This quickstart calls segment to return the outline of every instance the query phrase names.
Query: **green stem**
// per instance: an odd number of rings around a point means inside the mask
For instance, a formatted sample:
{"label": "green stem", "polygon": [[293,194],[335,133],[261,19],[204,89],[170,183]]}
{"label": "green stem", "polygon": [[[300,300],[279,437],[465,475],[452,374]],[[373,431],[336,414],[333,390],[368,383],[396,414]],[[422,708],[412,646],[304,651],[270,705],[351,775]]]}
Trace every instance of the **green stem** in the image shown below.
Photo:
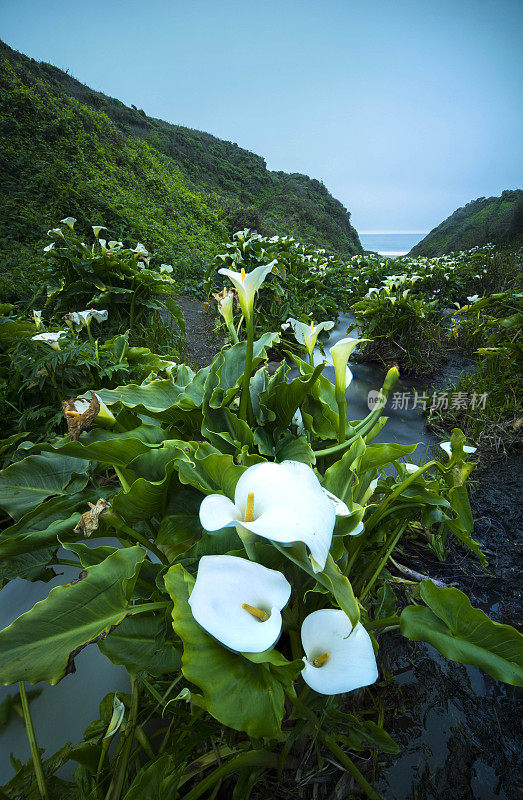
{"label": "green stem", "polygon": [[339,422],[338,429],[338,443],[341,444],[345,442],[346,428],[346,421],[347,409],[345,393],[340,390],[336,389],[336,400],[338,407]]}
{"label": "green stem", "polygon": [[142,534],[137,532],[124,523],[122,519],[115,513],[108,515],[104,518],[123,536],[129,538],[134,542],[138,542],[155,554],[160,561],[165,565],[169,565],[169,561],[165,554],[153,543],[148,538]]}
{"label": "green stem", "polygon": [[160,609],[169,607],[173,604],[169,601],[155,601],[153,602],[140,604],[138,605],[129,607],[127,613],[131,615],[148,612]]}
{"label": "green stem", "polygon": [[90,342],[93,346],[94,348],[94,340],[90,329],[91,321],[87,321],[89,322],[86,322],[86,328],[88,336]]}
{"label": "green stem", "polygon": [[219,781],[231,774],[245,768],[263,767],[276,769],[278,766],[278,758],[277,754],[268,752],[264,750],[253,750],[230,759],[227,763],[221,765],[195,786],[189,793],[184,796],[183,800],[196,800],[206,793],[209,789]]}
{"label": "green stem", "polygon": [[232,321],[228,323],[227,322],[227,327],[232,339],[233,343],[233,344],[237,344],[239,341],[237,333],[233,322]]}
{"label": "green stem", "polygon": [[380,619],[370,621],[365,625],[373,630],[378,630],[382,628],[394,627],[399,626],[400,621],[400,617],[397,615],[393,615],[388,617]]}
{"label": "green stem", "polygon": [[46,784],[39,753],[34,729],[30,712],[24,681],[19,681],[19,687],[22,707],[24,716],[25,724],[31,752],[33,764],[37,781],[40,796],[43,800],[47,800],[48,796]]}
{"label": "green stem", "polygon": [[143,749],[152,761],[156,758],[156,753],[152,744],[149,738],[141,726],[137,725],[135,730],[135,734],[138,741]]}
{"label": "green stem", "polygon": [[380,519],[381,515],[390,504],[394,500],[423,473],[436,464],[436,461],[429,461],[415,472],[411,474],[388,495],[384,499],[377,507],[369,519],[365,522],[365,529],[367,533],[374,527]]}
{"label": "green stem", "polygon": [[246,331],[247,335],[246,348],[246,357],[242,391],[240,400],[239,417],[243,420],[247,420],[247,414],[249,405],[250,393],[250,381],[252,369],[253,355],[254,330],[253,319],[253,313],[246,320]]}
{"label": "green stem", "polygon": [[[406,527],[407,523],[405,521],[399,528],[399,529],[391,538],[390,542],[386,547],[384,554],[380,557],[377,565],[369,581],[361,593],[359,597],[360,602],[363,603],[389,558]],[[366,575],[364,575],[362,582],[366,579]]]}
{"label": "green stem", "polygon": [[114,466],[114,469],[121,485],[123,489],[126,493],[130,491],[131,486],[127,480],[120,467]]}
{"label": "green stem", "polygon": [[106,796],[106,800],[119,800],[121,796],[127,775],[127,768],[134,738],[138,708],[138,683],[135,676],[131,676],[132,687],[131,694],[131,705],[128,719],[124,734],[125,741],[117,765],[117,770],[111,782]]}
{"label": "green stem", "polygon": [[356,766],[343,750],[338,746],[333,737],[328,736],[322,729],[319,721],[316,716],[307,706],[303,704],[293,692],[286,691],[287,696],[298,711],[315,726],[319,738],[330,750],[338,760],[351,774],[364,791],[370,800],[383,800],[382,796],[374,790]]}
{"label": "green stem", "polygon": [[255,549],[256,534],[253,533],[244,528],[238,526],[238,534],[241,540],[249,560],[253,561],[257,560]]}

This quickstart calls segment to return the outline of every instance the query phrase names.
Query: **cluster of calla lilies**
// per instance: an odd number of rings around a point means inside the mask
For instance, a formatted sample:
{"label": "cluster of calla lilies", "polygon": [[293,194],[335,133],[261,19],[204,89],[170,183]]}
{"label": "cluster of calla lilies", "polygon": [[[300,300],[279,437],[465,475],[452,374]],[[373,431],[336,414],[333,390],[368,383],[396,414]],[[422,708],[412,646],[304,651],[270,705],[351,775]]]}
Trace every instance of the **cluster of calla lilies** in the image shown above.
{"label": "cluster of calla lilies", "polygon": [[[226,528],[235,528],[243,542],[248,555],[254,560],[253,540],[259,536],[283,547],[302,542],[308,548],[313,572],[325,569],[337,516],[346,516],[350,513],[345,503],[323,488],[313,470],[306,464],[294,461],[284,461],[280,463],[265,462],[250,467],[240,477],[235,490],[234,502],[223,495],[211,494],[204,499],[200,508],[200,520],[203,528],[210,533]],[[212,636],[234,652],[261,653],[274,647],[280,637],[282,626],[282,611],[291,597],[291,586],[282,573],[241,557],[226,555],[211,555],[200,558],[196,581],[189,602],[195,620]],[[331,608],[315,611],[304,619],[301,630],[302,647],[305,653],[302,675],[305,682],[317,692],[328,695],[351,691],[375,683],[378,673],[371,638],[360,622],[354,628],[343,610]],[[361,523],[352,532],[352,536],[362,532]]]}
{"label": "cluster of calla lilies", "polygon": [[[90,339],[92,338],[90,328],[93,319],[100,323],[105,322],[108,318],[108,311],[91,308],[81,311],[67,313],[64,317],[64,321],[71,331],[77,330],[78,331],[85,327],[86,328]],[[51,332],[43,332],[30,337],[36,341],[40,341],[48,345],[55,350],[60,351],[59,339],[68,332],[64,330]],[[33,316],[37,330],[42,326],[42,310],[33,310]]]}

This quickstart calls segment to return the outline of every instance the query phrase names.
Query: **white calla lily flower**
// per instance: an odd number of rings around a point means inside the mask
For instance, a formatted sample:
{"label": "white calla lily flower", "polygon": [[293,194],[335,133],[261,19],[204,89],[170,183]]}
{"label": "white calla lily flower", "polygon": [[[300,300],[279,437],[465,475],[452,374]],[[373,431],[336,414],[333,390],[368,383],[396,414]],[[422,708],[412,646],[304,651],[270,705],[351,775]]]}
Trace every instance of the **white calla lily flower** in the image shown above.
{"label": "white calla lily flower", "polygon": [[371,638],[360,622],[353,629],[349,619],[341,609],[323,609],[314,612],[304,619],[301,630],[301,637],[303,648],[306,654],[302,676],[309,687],[322,694],[331,695],[348,692],[374,683],[379,676]]}
{"label": "white calla lily flower", "polygon": [[94,233],[96,239],[99,235],[101,230],[106,230],[105,226],[99,225],[95,225],[91,227]]}
{"label": "white calla lily flower", "polygon": [[49,252],[55,249],[55,243],[53,242],[51,243],[45,247],[43,249],[44,252]]}
{"label": "white calla lily flower", "polygon": [[[469,303],[474,303],[478,301],[479,299],[479,297],[476,293],[475,295],[469,296],[467,296],[467,301],[468,299]],[[479,277],[481,276],[477,276],[475,277]]]}
{"label": "white calla lily flower", "polygon": [[63,224],[65,224],[72,230],[74,229],[74,225],[77,221],[76,218],[71,217],[67,217],[59,221]]}
{"label": "white calla lily flower", "polygon": [[310,551],[313,569],[318,572],[324,569],[331,543],[336,516],[334,504],[325,493],[312,469],[308,465],[294,461],[284,461],[280,463],[264,462],[250,467],[241,476],[236,486],[234,502],[222,495],[212,494],[203,499],[200,509],[200,520],[204,529],[211,532],[227,527],[236,527],[239,531],[243,529],[288,547],[297,542],[304,542]]}
{"label": "white calla lily flower", "polygon": [[235,287],[238,294],[238,299],[243,313],[246,320],[250,319],[253,312],[255,295],[263,283],[267,275],[270,273],[277,262],[277,258],[268,264],[260,266],[246,274],[244,268],[239,272],[225,268],[221,268],[218,272],[229,278]]}
{"label": "white calla lily flower", "polygon": [[[452,457],[451,442],[449,441],[440,443],[439,445],[450,458]],[[463,450],[465,453],[472,454],[476,452],[477,448],[472,446],[464,445]]]}
{"label": "white calla lily flower", "polygon": [[38,330],[42,325],[42,311],[40,310],[33,310],[33,316],[35,324]]}
{"label": "white calla lily flower", "polygon": [[172,265],[165,264],[161,264],[159,270],[162,274],[163,273],[169,274],[173,272],[173,268]]}
{"label": "white calla lily flower", "polygon": [[357,345],[363,341],[368,341],[365,339],[360,339],[348,337],[340,340],[330,348],[330,353],[335,372],[335,384],[338,391],[344,393],[352,380],[352,373],[347,365],[351,354]]}
{"label": "white calla lily flower", "polygon": [[66,334],[66,331],[60,331],[56,332],[48,332],[35,335],[30,338],[36,341],[41,341],[51,346],[54,350],[58,351],[60,350],[59,341],[60,337]]}
{"label": "white calla lily flower", "polygon": [[202,628],[227,647],[237,652],[258,653],[272,648],[280,636],[282,624],[281,611],[288,601],[291,593],[291,586],[281,572],[267,568],[255,562],[229,555],[204,556],[200,559],[196,581],[188,601],[195,619]]}
{"label": "white calla lily flower", "polygon": [[312,362],[314,350],[319,333],[324,330],[326,331],[331,330],[334,326],[334,321],[325,321],[314,325],[313,321],[309,323],[301,322],[293,318],[288,318],[286,322],[282,325],[282,329],[289,326],[292,328],[296,340],[306,348]]}
{"label": "white calla lily flower", "polygon": [[102,322],[107,320],[108,318],[108,312],[107,310],[103,310],[91,309],[92,316],[96,321],[101,323]]}
{"label": "white calla lily flower", "polygon": [[47,236],[51,236],[53,234],[60,236],[63,240],[64,236],[64,235],[61,229],[59,228],[54,228],[47,231]]}

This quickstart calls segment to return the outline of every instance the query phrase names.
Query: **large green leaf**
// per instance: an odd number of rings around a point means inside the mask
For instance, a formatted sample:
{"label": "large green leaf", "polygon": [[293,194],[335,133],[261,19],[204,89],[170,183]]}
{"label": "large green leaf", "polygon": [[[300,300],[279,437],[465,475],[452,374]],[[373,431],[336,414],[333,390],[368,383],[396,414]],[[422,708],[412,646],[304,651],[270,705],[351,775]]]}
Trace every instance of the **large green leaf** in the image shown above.
{"label": "large green leaf", "polygon": [[127,466],[130,461],[152,448],[158,447],[165,438],[165,434],[161,427],[157,425],[143,424],[132,430],[120,433],[116,433],[98,429],[82,434],[80,440],[71,442],[65,441],[59,444],[51,445],[44,445],[41,450],[49,450],[80,459],[92,460],[115,466]]}
{"label": "large green leaf", "polygon": [[140,547],[131,547],[119,550],[100,563],[87,569],[87,575],[78,582],[55,587],[45,600],[39,602],[28,612],[19,617],[7,628],[0,632],[0,682],[8,685],[24,679],[34,684],[43,679],[55,684],[64,677],[72,653],[122,621],[126,615],[139,568],[147,553]]}
{"label": "large green leaf", "polygon": [[401,633],[410,640],[428,642],[447,658],[461,663],[480,667],[494,678],[518,686],[523,686],[523,636],[510,626],[493,621],[482,611],[473,607],[465,594],[455,588],[439,588],[428,579],[421,582],[421,597],[427,606],[408,606],[402,613],[400,619]]}
{"label": "large green leaf", "polygon": [[102,653],[108,657],[114,664],[122,665],[131,673],[143,670],[155,675],[179,671],[181,663],[181,646],[173,641],[173,634],[169,637],[166,627],[167,623],[164,615],[143,614],[133,616],[129,616],[104,639],[99,641],[98,646]]}
{"label": "large green leaf", "polygon": [[56,553],[56,548],[46,548],[22,554],[9,558],[5,558],[0,561],[0,589],[4,587],[8,582],[16,578],[19,578],[30,581],[41,581],[48,582],[56,575],[48,565]]}
{"label": "large green leaf", "polygon": [[17,520],[48,498],[54,495],[67,495],[66,487],[74,473],[84,473],[86,466],[82,459],[61,455],[46,453],[41,455],[32,455],[20,461],[14,463],[0,472],[0,508],[4,509],[13,519]]}
{"label": "large green leaf", "polygon": [[409,455],[416,450],[417,444],[407,445],[402,445],[398,443],[381,443],[377,444],[368,445],[360,463],[361,472],[378,468],[388,464],[394,460],[402,456]]}
{"label": "large green leaf", "polygon": [[163,754],[139,770],[123,800],[174,800],[179,797],[177,789],[180,777],[185,764],[178,764],[171,754]]}
{"label": "large green leaf", "polygon": [[179,411],[188,412],[200,408],[202,401],[205,381],[209,370],[208,366],[195,374],[189,367],[182,365],[177,370],[176,382],[170,379],[152,381],[151,383],[140,385],[132,384],[111,390],[102,388],[98,393],[102,400],[109,405],[119,401],[126,407],[168,423],[176,423],[180,416]]}
{"label": "large green leaf", "polygon": [[93,492],[85,490],[69,495],[53,497],[40,504],[38,507],[24,515],[18,522],[4,530],[0,536],[0,558],[19,554],[58,544],[62,541],[78,536],[74,533],[74,528],[79,520],[82,513],[88,509],[87,502],[105,496],[108,492],[98,489],[94,499]]}
{"label": "large green leaf", "polygon": [[280,682],[273,673],[268,663],[257,664],[241,655],[228,650],[207,634],[194,620],[188,601],[195,580],[179,565],[175,565],[165,574],[165,585],[173,601],[173,628],[183,641],[182,671],[186,678],[203,691],[202,703],[209,713],[224,725],[243,731],[254,737],[270,736],[275,737],[279,735],[284,706],[284,692]]}

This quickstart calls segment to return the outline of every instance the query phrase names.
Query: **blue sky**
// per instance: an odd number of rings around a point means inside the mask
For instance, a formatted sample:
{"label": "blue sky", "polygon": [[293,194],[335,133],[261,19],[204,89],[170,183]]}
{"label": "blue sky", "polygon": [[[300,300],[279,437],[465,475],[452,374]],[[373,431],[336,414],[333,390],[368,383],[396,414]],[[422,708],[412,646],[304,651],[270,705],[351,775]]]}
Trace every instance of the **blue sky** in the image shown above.
{"label": "blue sky", "polygon": [[0,37],[10,45],[36,59],[53,63],[94,88],[143,109],[150,115],[215,134],[264,156],[270,169],[305,173],[320,179],[348,207],[358,231],[427,231],[468,200],[522,186],[521,103],[523,3],[512,0],[209,0],[61,0],[0,0]]}

